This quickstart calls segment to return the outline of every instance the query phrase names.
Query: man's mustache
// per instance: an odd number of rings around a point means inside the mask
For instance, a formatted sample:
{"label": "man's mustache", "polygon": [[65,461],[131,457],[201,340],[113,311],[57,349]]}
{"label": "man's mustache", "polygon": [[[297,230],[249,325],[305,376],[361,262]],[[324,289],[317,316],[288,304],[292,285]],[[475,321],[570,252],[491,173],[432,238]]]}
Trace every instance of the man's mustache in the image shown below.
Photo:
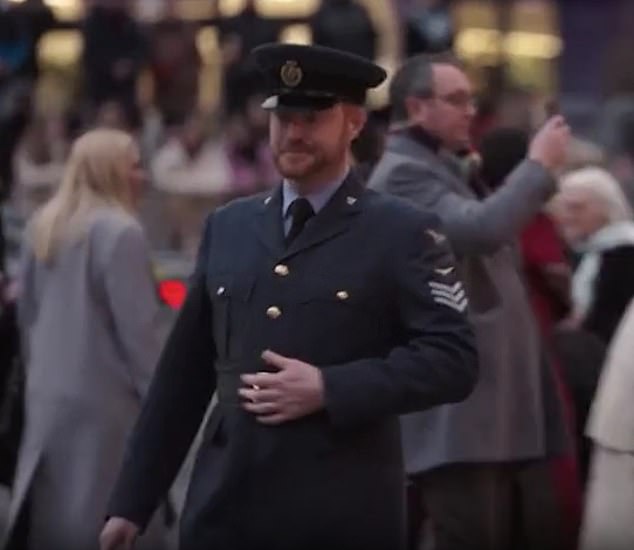
{"label": "man's mustache", "polygon": [[280,150],[281,153],[311,153],[313,148],[308,145],[303,143],[301,144],[290,144],[283,146]]}

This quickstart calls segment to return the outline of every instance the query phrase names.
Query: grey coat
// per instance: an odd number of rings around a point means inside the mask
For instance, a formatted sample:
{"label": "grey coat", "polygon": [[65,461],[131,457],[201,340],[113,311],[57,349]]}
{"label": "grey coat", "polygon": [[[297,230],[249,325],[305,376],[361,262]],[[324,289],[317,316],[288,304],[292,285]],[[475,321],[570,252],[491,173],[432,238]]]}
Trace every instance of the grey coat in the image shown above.
{"label": "grey coat", "polygon": [[[26,418],[9,515],[10,532],[29,492],[31,508],[29,547],[34,549],[97,550],[99,534],[105,519],[107,502],[123,457],[126,440],[140,410],[142,396],[146,393],[157,360],[160,344],[156,327],[158,303],[150,269],[148,250],[141,227],[130,216],[111,207],[96,211],[89,221],[84,236],[62,246],[51,267],[35,260],[30,244],[25,246],[21,299],[19,304],[20,322],[27,355]],[[160,548],[162,536],[159,529],[147,536],[148,549]]]}
{"label": "grey coat", "polygon": [[370,187],[409,199],[423,210],[431,211],[441,218],[445,232],[458,258],[459,274],[468,290],[471,318],[475,329],[481,366],[479,382],[470,397],[462,403],[438,407],[430,411],[402,417],[404,449],[408,473],[418,473],[452,463],[513,461],[543,457],[567,449],[568,437],[552,371],[542,355],[538,331],[519,272],[513,244],[522,227],[537,213],[555,188],[553,180],[540,165],[527,160],[517,168],[503,187],[485,200],[479,201],[467,184],[450,171],[436,154],[408,134],[400,134],[389,137],[386,150],[369,182]]}

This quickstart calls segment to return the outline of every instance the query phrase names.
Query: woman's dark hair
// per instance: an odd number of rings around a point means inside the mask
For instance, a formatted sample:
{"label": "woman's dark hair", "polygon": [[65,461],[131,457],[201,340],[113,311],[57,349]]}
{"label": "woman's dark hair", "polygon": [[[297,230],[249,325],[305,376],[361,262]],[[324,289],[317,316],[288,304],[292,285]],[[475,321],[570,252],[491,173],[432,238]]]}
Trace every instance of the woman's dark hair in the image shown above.
{"label": "woman's dark hair", "polygon": [[357,172],[364,180],[370,175],[374,167],[381,157],[383,152],[386,128],[379,117],[375,117],[371,115],[358,137],[351,143],[351,151],[358,168]]}
{"label": "woman's dark hair", "polygon": [[487,133],[482,139],[480,148],[481,162],[480,176],[489,189],[498,189],[504,182],[507,177],[526,156],[529,142],[528,135],[522,130],[514,128],[498,128]]}

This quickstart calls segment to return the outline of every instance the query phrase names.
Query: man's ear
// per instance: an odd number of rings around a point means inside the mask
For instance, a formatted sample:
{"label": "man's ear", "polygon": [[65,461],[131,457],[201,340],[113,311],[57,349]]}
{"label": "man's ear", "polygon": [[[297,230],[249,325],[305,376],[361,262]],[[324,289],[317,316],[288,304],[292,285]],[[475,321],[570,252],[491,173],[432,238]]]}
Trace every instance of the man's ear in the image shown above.
{"label": "man's ear", "polygon": [[367,113],[364,108],[357,106],[350,105],[346,107],[348,112],[347,121],[349,134],[351,140],[355,140],[361,132],[367,121]]}
{"label": "man's ear", "polygon": [[417,122],[424,122],[427,118],[427,102],[419,98],[411,96],[405,99],[405,109],[406,107],[408,121]]}

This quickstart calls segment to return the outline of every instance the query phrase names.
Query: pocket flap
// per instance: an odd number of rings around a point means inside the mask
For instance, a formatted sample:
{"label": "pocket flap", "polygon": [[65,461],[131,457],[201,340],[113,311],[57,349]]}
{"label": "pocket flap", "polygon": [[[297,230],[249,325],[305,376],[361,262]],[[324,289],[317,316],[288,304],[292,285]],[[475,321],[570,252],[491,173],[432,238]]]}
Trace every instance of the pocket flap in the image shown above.
{"label": "pocket flap", "polygon": [[368,294],[368,289],[361,286],[357,283],[353,284],[343,279],[340,280],[336,279],[330,280],[306,280],[299,291],[297,297],[298,303],[308,303],[318,301],[354,305],[364,305],[371,309],[372,300],[372,296]]}
{"label": "pocket flap", "polygon": [[249,299],[254,285],[253,277],[237,276],[230,274],[225,275],[219,274],[215,274],[207,278],[207,283],[208,291],[212,300],[222,300],[235,299],[245,301]]}

